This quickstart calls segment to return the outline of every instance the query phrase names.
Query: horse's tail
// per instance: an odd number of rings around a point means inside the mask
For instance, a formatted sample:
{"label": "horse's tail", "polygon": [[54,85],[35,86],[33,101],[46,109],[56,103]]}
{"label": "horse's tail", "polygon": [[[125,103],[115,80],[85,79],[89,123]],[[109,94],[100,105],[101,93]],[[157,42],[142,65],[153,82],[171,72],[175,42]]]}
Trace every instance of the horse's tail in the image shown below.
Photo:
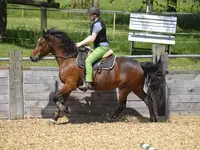
{"label": "horse's tail", "polygon": [[146,84],[148,85],[147,96],[146,98],[153,101],[154,105],[155,103],[157,107],[161,107],[164,103],[165,98],[163,97],[165,94],[165,84],[166,84],[164,75],[162,66],[161,61],[159,61],[155,64],[151,62],[143,62],[141,63],[141,67],[143,68],[146,80]]}

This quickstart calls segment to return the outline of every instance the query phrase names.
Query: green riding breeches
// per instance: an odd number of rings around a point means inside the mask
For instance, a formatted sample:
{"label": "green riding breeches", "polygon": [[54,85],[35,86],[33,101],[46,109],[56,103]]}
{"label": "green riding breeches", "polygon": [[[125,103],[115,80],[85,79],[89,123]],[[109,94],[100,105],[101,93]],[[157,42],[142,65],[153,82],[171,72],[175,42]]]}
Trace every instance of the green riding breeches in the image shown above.
{"label": "green riding breeches", "polygon": [[93,71],[92,64],[99,59],[102,58],[105,53],[108,52],[109,48],[110,47],[103,46],[99,46],[101,47],[97,47],[86,59],[86,63],[85,61],[86,65],[85,64],[86,68],[86,81],[88,82],[92,82],[92,77]]}

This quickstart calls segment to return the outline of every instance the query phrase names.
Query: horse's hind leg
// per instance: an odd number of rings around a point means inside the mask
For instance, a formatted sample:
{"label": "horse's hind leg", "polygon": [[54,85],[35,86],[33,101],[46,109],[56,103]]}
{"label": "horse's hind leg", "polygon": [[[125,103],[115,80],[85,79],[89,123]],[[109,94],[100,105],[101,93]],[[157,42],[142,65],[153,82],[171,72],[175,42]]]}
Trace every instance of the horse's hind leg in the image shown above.
{"label": "horse's hind leg", "polygon": [[147,97],[147,95],[144,91],[142,87],[141,89],[136,89],[132,92],[134,93],[142,100],[144,101],[147,106],[149,110],[150,116],[150,121],[153,122],[157,122],[157,120],[156,116],[154,112],[153,102],[151,97]]}
{"label": "horse's hind leg", "polygon": [[127,96],[131,91],[128,89],[119,89],[119,100],[118,101],[119,105],[116,110],[111,116],[107,118],[107,121],[112,122],[110,121],[114,121],[114,120],[126,107]]}

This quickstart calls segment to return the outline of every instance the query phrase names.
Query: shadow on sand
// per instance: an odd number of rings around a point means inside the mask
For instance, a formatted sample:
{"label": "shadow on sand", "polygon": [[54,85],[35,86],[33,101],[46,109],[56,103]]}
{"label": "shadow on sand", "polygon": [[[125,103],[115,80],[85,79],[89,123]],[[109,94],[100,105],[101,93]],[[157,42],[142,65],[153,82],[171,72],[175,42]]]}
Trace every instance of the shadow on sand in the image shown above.
{"label": "shadow on sand", "polygon": [[[100,92],[80,93],[76,93],[69,97],[66,102],[66,106],[70,107],[72,113],[71,114],[61,113],[60,116],[61,118],[59,119],[57,124],[79,123],[93,123],[91,122],[105,123],[107,119],[107,116],[115,112],[117,105],[118,107],[117,98],[117,94],[116,90],[111,90],[113,91],[104,92]],[[115,122],[122,122],[133,121],[137,120],[137,122],[149,122],[149,118],[145,117],[136,110],[133,108],[127,108],[116,118]],[[49,95],[49,101],[46,107],[41,111],[42,118],[51,118],[56,108],[56,107],[52,99],[53,93],[52,91]]]}

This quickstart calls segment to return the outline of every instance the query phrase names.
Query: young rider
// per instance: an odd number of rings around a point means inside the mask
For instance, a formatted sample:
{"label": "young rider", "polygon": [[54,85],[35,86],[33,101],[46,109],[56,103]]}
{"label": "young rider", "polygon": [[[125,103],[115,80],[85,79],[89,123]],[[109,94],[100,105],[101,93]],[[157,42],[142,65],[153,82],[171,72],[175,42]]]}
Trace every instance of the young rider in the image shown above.
{"label": "young rider", "polygon": [[86,79],[83,83],[83,85],[78,88],[85,91],[89,89],[93,89],[92,82],[92,75],[93,71],[92,64],[99,59],[103,57],[104,54],[108,52],[109,48],[109,43],[107,39],[106,32],[106,27],[103,21],[99,18],[100,14],[100,10],[96,7],[92,7],[88,9],[88,15],[91,22],[91,32],[89,36],[82,41],[76,44],[78,45],[75,46],[79,47],[87,44],[93,42],[94,46],[94,49],[92,53],[87,57],[85,62],[86,72]]}

